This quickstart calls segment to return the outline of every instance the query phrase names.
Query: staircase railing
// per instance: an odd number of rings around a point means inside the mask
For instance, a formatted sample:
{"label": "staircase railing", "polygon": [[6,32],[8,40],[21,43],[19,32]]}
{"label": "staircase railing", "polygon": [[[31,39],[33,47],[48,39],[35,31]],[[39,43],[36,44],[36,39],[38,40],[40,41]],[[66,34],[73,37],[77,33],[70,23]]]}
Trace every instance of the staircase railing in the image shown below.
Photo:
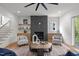
{"label": "staircase railing", "polygon": [[0,29],[1,29],[8,24],[9,21],[8,21],[0,27]]}
{"label": "staircase railing", "polygon": [[4,48],[5,47],[9,44],[10,34],[9,35],[10,31],[9,33],[9,27],[7,27],[7,26],[9,22],[8,20],[6,23],[1,26],[0,27],[0,48]]}

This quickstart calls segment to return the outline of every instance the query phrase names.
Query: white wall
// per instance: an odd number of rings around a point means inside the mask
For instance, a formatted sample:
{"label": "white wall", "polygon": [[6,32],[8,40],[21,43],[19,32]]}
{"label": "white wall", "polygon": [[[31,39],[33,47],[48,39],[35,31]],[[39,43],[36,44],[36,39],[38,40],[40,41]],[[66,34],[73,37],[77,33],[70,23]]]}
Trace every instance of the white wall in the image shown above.
{"label": "white wall", "polygon": [[30,16],[18,16],[18,24],[23,24],[23,19],[28,19],[28,22],[30,25],[31,21],[30,23],[31,19],[30,21]]}
{"label": "white wall", "polygon": [[[59,18],[57,17],[48,17],[48,33],[54,33],[59,32]],[[53,23],[55,23],[55,30],[53,30]]]}
{"label": "white wall", "polygon": [[[8,17],[10,20],[10,28],[12,31],[11,30],[12,35],[10,39],[9,40],[8,44],[9,44],[16,41],[17,39],[17,20],[18,18],[14,15],[8,11],[4,8],[0,6],[0,17],[3,16]],[[5,19],[5,21],[6,21],[6,20]]]}
{"label": "white wall", "polygon": [[[27,19],[28,21],[27,20],[28,24],[31,24],[30,16],[18,16],[18,24],[22,24],[23,24],[23,19]],[[29,25],[25,26],[27,25],[19,25],[21,26],[18,25],[18,29],[20,27],[26,27],[24,28],[29,27],[29,29],[31,25],[27,26]],[[24,29],[20,30],[17,31],[19,32],[24,32]],[[26,30],[28,31],[29,34],[30,32],[30,30]]]}
{"label": "white wall", "polygon": [[[52,17],[48,16],[48,33],[60,32],[59,31],[59,18],[57,17]],[[31,22],[30,16],[26,16],[24,17],[19,17],[18,22],[18,24],[23,24],[23,19],[28,19],[29,25]],[[54,32],[53,28],[53,23],[57,24],[55,25],[56,27],[55,26],[56,30]]]}
{"label": "white wall", "polygon": [[73,9],[70,11],[66,13],[62,16],[60,18],[60,32],[62,33],[65,43],[69,44],[70,45],[74,45],[74,24],[73,19],[74,21],[73,17],[79,15],[79,9],[78,8],[74,8],[76,9]]}

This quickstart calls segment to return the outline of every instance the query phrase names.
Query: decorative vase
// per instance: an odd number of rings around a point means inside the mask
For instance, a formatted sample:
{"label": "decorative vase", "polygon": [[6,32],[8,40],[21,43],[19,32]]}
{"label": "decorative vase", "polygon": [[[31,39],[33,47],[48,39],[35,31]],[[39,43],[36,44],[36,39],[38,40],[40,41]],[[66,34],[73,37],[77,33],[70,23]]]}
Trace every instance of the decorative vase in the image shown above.
{"label": "decorative vase", "polygon": [[38,37],[35,33],[32,37],[33,43],[36,43],[38,38]]}

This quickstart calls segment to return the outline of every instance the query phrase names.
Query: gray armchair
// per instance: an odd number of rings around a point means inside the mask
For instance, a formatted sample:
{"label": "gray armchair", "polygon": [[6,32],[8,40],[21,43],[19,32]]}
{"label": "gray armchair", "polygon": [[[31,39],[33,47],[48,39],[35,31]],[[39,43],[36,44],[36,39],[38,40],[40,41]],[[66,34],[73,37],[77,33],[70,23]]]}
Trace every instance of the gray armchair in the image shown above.
{"label": "gray armchair", "polygon": [[53,36],[52,37],[52,43],[54,44],[61,45],[62,41],[62,35],[61,34],[57,34]]}

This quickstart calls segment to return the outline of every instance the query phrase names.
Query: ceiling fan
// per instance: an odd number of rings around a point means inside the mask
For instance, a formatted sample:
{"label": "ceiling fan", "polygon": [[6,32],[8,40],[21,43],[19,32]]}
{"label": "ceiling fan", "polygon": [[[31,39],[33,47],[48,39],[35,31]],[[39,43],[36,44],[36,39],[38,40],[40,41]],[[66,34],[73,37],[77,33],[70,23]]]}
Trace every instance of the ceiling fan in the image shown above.
{"label": "ceiling fan", "polygon": [[[44,3],[37,3],[36,8],[35,10],[36,12],[39,6],[40,5],[41,5],[46,9],[44,10],[48,10]],[[36,3],[31,3],[25,6],[23,7],[26,7],[36,4]],[[49,3],[47,4],[58,5],[58,3],[57,3]]]}

